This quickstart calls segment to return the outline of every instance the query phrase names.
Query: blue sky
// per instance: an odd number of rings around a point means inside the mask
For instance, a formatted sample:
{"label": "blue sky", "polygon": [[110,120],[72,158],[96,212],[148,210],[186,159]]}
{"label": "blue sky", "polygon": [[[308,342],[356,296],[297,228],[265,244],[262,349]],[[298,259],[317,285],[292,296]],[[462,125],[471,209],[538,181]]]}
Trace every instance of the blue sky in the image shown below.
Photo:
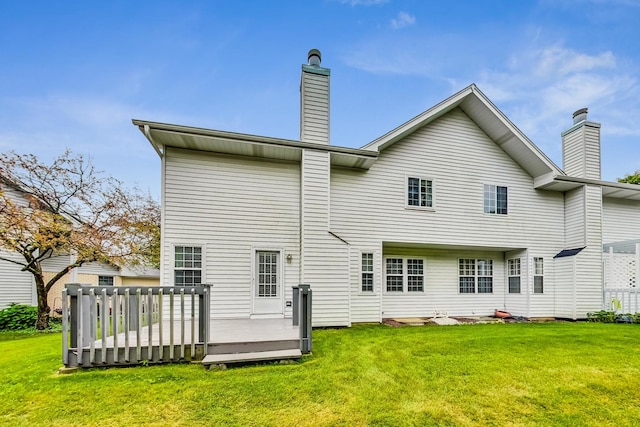
{"label": "blue sky", "polygon": [[159,195],[160,162],[150,145],[130,121],[134,118],[292,139],[299,138],[299,69],[311,47],[322,50],[322,65],[331,69],[331,143],[359,148],[473,82],[556,163],[561,166],[560,132],[570,126],[573,111],[588,106],[590,120],[602,123],[602,157],[603,179],[611,180],[640,168],[640,0],[440,1],[348,0],[263,1],[158,1],[60,2],[56,1],[0,1],[0,152],[36,153],[47,162],[68,148],[91,156],[95,164],[110,175]]}

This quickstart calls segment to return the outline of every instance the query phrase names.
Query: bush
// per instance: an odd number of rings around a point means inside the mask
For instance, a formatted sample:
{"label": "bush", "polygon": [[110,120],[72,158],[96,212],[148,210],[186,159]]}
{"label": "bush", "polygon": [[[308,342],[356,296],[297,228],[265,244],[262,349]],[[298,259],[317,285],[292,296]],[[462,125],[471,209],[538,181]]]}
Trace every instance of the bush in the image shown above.
{"label": "bush", "polygon": [[0,331],[13,331],[35,329],[37,318],[37,307],[21,304],[11,303],[7,309],[0,310]]}

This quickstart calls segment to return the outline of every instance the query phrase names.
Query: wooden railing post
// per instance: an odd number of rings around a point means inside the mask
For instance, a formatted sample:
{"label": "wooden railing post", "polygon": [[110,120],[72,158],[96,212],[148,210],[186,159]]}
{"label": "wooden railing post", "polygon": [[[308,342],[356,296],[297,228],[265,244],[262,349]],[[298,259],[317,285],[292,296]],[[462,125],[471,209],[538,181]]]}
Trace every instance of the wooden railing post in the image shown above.
{"label": "wooden railing post", "polygon": [[297,286],[292,286],[293,291],[292,306],[292,322],[293,326],[298,326],[299,324],[299,306],[300,308],[299,299],[299,287]]}
{"label": "wooden railing post", "polygon": [[299,284],[300,310],[300,329],[301,351],[303,354],[310,353],[312,349],[312,292],[309,284]]}

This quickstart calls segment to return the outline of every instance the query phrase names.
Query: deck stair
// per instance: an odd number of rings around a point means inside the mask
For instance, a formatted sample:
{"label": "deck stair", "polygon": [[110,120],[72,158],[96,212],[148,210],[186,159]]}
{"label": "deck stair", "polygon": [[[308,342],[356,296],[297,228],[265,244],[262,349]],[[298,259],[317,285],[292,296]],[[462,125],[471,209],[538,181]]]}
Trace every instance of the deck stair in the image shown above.
{"label": "deck stair", "polygon": [[297,359],[301,358],[302,354],[300,348],[294,349],[275,350],[267,351],[261,351],[238,353],[216,354],[209,354],[202,360],[202,364],[205,366],[221,364],[240,363],[266,361],[274,360]]}

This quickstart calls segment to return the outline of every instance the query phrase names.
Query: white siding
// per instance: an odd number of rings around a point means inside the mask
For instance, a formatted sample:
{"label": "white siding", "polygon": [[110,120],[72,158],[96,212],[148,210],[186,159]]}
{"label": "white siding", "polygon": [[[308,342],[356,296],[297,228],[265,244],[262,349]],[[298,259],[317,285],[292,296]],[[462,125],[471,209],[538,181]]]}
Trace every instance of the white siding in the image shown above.
{"label": "white siding", "polygon": [[[21,271],[21,266],[4,260],[0,260],[0,309],[6,308],[11,303],[27,304],[32,305],[37,302],[33,277],[29,272]],[[24,260],[20,255],[0,250],[0,256],[18,261]]]}
{"label": "white siding", "polygon": [[[381,310],[380,305],[382,288],[381,287],[381,264],[382,260],[379,246],[372,246],[370,247],[360,247],[359,250],[351,249],[351,273],[350,277],[351,291],[350,302],[351,300],[351,322],[377,322],[381,320]],[[374,292],[362,292],[361,266],[362,260],[362,253],[369,253],[373,254],[374,270]]]}
{"label": "white siding", "polygon": [[595,179],[599,180],[601,176],[600,151],[600,125],[593,123],[585,123],[563,137],[563,169],[567,175],[577,177]]}
{"label": "white siding", "polygon": [[[173,284],[173,245],[204,245],[204,282],[212,284],[211,313],[213,317],[248,317],[252,310],[252,267],[253,249],[283,249],[285,300],[291,300],[291,286],[299,284],[299,202],[300,169],[298,163],[263,161],[250,158],[216,155],[170,148],[166,150],[164,186],[163,275],[160,283],[167,285]],[[292,263],[285,262],[288,254],[292,255]],[[290,307],[285,314],[290,316]]]}
{"label": "white siding", "polygon": [[301,141],[318,143],[329,144],[329,76],[303,71],[301,85],[301,133],[300,137]]}
{"label": "white siding", "polygon": [[602,294],[603,284],[602,269],[603,263],[602,240],[602,191],[600,187],[586,186],[585,190],[586,204],[586,239],[587,247],[577,255],[576,264],[577,269],[576,274],[576,318],[586,318],[588,312],[600,310],[602,305]]}
{"label": "white siding", "polygon": [[[505,253],[504,269],[505,285],[504,289],[505,301],[505,309],[513,314],[524,316],[529,316],[529,300],[532,290],[529,286],[529,269],[527,251],[523,250],[524,251],[510,251]],[[520,278],[520,293],[509,293],[508,278],[508,259],[519,259],[521,271]]]}
{"label": "white siding", "polygon": [[580,187],[565,193],[565,248],[575,248],[586,246],[585,235],[585,192],[584,187]]}
{"label": "white siding", "polygon": [[[445,312],[450,316],[492,315],[495,309],[504,309],[506,301],[505,296],[506,290],[504,253],[500,252],[453,250],[414,249],[386,248],[384,257],[397,257],[408,256],[425,258],[425,292],[389,293],[386,289],[384,277],[382,283],[382,318],[407,317],[432,317],[436,311]],[[484,259],[493,259],[493,293],[481,294],[459,294],[458,260],[461,258]],[[514,312],[513,314],[523,315],[526,313]],[[384,273],[384,264],[382,268]]]}
{"label": "white siding", "polygon": [[608,198],[604,198],[603,203],[603,243],[610,243],[627,240],[640,239],[640,221],[637,219],[640,218],[640,201],[634,201]]}
{"label": "white siding", "polygon": [[301,267],[302,283],[309,283],[313,291],[313,326],[349,325],[349,246],[329,233],[329,180],[330,174],[329,153],[304,149],[302,159],[302,195],[301,200],[302,210],[301,245],[302,260]]}
{"label": "white siding", "polygon": [[555,298],[555,305],[554,316],[562,318],[575,318],[576,282],[576,257],[562,257],[553,260],[554,268],[553,273],[556,285],[553,291]]}
{"label": "white siding", "polygon": [[[527,249],[546,258],[550,258],[564,248],[564,199],[562,193],[534,190],[532,178],[471,121],[461,110],[456,109],[382,152],[374,165],[367,171],[333,169],[331,179],[331,229],[351,243],[355,249],[374,247],[384,242],[404,242],[417,245],[446,246],[470,250],[474,247],[511,248]],[[434,210],[405,209],[406,175],[433,178],[434,190]],[[508,215],[483,214],[483,184],[508,186]],[[455,295],[446,304],[453,312],[470,315],[473,307],[464,296]],[[484,310],[503,307],[504,303],[503,293],[494,293],[490,303],[478,305]],[[448,263],[458,256],[450,251]],[[547,284],[552,285],[554,275],[550,275]],[[551,307],[544,315],[553,315]],[[378,320],[372,316],[369,321]]]}

